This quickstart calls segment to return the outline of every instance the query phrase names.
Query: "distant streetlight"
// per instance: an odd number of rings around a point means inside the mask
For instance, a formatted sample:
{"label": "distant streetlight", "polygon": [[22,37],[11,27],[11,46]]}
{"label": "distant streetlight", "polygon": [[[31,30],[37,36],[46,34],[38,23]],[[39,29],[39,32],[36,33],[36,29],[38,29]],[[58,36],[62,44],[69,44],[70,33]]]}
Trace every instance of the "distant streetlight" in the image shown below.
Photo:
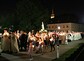
{"label": "distant streetlight", "polygon": [[56,27],[58,28],[58,30],[62,29],[59,27],[61,26]]}

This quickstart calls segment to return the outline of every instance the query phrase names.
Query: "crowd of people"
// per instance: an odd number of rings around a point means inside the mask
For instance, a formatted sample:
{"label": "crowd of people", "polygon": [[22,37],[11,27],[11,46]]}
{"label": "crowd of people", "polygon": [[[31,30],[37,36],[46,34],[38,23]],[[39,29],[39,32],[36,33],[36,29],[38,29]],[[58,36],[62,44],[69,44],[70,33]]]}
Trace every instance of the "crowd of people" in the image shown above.
{"label": "crowd of people", "polygon": [[[62,44],[62,40],[64,40],[63,44],[64,42],[64,44],[68,43],[69,37],[67,37],[73,35],[69,32],[70,33],[66,32],[59,32],[61,33],[57,32],[38,32],[34,33],[30,32],[26,33],[25,31],[21,31],[17,30],[17,31],[8,32],[7,29],[4,29],[4,31],[2,35],[2,40],[1,44],[2,52],[7,52],[18,53],[20,51],[28,51],[28,53],[30,56],[31,58],[32,56],[32,52],[35,51],[35,53],[42,53],[43,55],[44,50],[46,50],[49,46],[50,48],[50,52],[55,51],[55,45],[59,46],[59,44]],[[67,36],[63,39],[61,39],[62,37],[60,36],[64,35]]]}
{"label": "crowd of people", "polygon": [[49,36],[48,33],[44,32],[42,33],[36,32],[36,34],[32,34],[32,32],[30,32],[27,34],[26,32],[22,31],[18,32],[20,31],[14,31],[9,33],[5,28],[4,31],[2,35],[2,44],[1,42],[2,47],[2,51],[5,52],[11,52],[9,51],[13,52],[26,51],[28,50],[32,42],[32,46],[34,50],[37,50],[36,53],[38,50],[39,48],[41,51],[41,47],[42,49],[45,45],[45,49],[49,44],[51,46],[51,50],[52,52],[52,47],[53,47],[55,51],[54,45],[56,41],[56,37],[58,36],[55,35]]}

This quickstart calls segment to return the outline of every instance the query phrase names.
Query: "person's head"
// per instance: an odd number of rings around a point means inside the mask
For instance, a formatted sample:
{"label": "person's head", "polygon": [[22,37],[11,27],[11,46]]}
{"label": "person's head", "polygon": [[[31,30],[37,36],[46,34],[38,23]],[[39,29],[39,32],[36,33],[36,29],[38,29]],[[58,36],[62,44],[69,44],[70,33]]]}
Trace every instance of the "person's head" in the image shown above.
{"label": "person's head", "polygon": [[57,35],[57,39],[59,39],[59,35]]}
{"label": "person's head", "polygon": [[19,33],[19,30],[17,30],[17,33]]}
{"label": "person's head", "polygon": [[7,29],[4,29],[4,32],[7,32]]}
{"label": "person's head", "polygon": [[25,32],[22,30],[19,32],[22,34]]}

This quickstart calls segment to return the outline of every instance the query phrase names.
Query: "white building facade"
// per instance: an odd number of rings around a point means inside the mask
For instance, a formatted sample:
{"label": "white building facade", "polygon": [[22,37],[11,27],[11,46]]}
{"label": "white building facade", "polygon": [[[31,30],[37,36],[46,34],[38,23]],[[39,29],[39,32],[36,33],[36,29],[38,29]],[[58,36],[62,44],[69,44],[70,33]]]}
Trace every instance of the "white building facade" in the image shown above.
{"label": "white building facade", "polygon": [[48,24],[47,26],[47,30],[50,31],[69,31],[67,30],[71,31],[80,32],[84,32],[84,25],[83,24],[73,23],[58,23],[56,24]]}

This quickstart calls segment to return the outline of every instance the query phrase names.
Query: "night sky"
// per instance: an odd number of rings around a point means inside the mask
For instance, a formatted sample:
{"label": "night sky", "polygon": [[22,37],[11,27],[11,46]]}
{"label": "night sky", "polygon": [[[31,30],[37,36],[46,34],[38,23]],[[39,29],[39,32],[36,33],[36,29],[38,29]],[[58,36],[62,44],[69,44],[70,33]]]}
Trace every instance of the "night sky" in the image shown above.
{"label": "night sky", "polygon": [[9,13],[15,9],[16,4],[16,0],[0,0],[0,15],[8,14]]}
{"label": "night sky", "polygon": [[84,0],[43,0],[44,6],[46,6],[46,8],[53,9],[51,8],[55,8],[56,12],[56,15],[63,14],[64,13],[73,14],[77,16],[78,16],[79,20],[79,22],[83,23],[82,22],[84,23]]}
{"label": "night sky", "polygon": [[[41,2],[44,7],[45,8],[49,9],[49,10],[53,8],[57,9],[56,10],[57,15],[64,13],[69,13],[77,15],[84,24],[84,1],[82,0],[40,0],[38,1],[42,1]],[[15,9],[16,1],[17,0],[0,0],[0,15],[5,13],[5,14],[9,12],[10,12]]]}

